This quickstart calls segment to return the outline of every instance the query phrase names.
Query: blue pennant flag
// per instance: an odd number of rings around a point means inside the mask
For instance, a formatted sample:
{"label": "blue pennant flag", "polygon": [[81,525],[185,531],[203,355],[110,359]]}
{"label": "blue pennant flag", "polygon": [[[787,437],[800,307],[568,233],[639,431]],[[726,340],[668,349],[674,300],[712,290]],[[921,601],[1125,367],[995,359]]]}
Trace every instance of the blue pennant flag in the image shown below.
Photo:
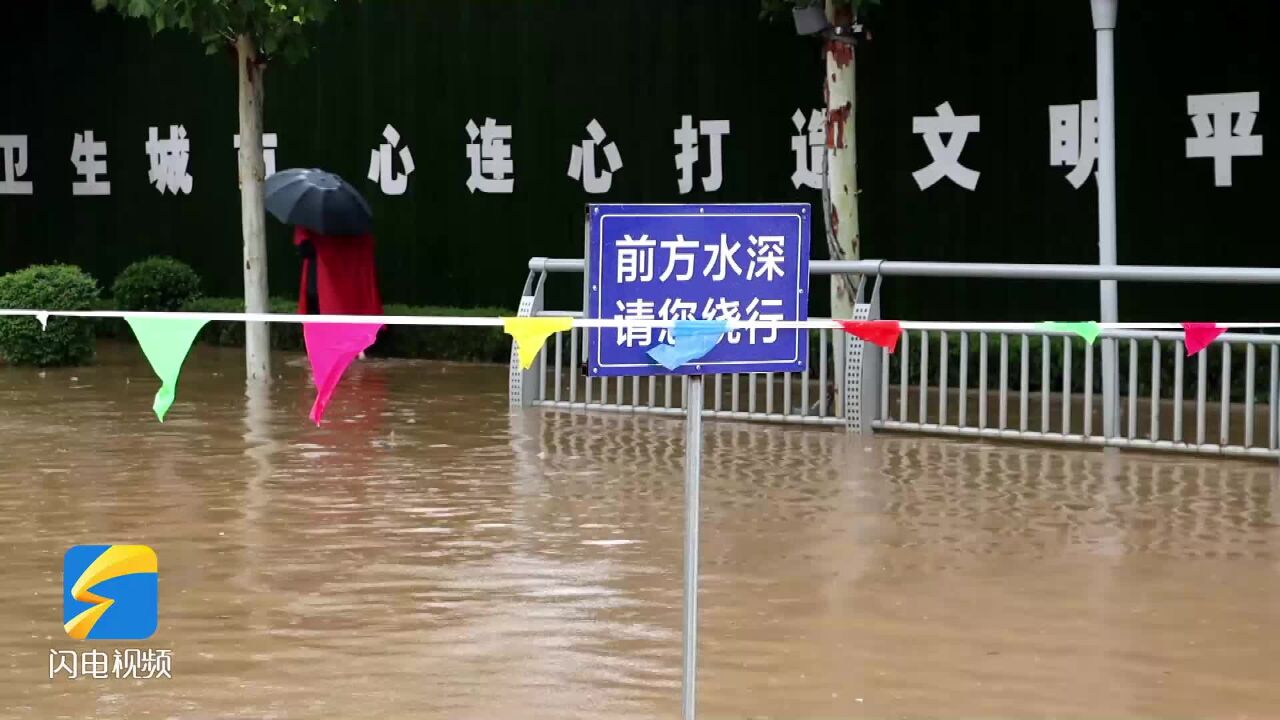
{"label": "blue pennant flag", "polygon": [[713,350],[728,330],[728,322],[724,320],[676,320],[670,332],[673,344],[656,346],[647,351],[650,357],[668,370],[673,370],[705,356]]}

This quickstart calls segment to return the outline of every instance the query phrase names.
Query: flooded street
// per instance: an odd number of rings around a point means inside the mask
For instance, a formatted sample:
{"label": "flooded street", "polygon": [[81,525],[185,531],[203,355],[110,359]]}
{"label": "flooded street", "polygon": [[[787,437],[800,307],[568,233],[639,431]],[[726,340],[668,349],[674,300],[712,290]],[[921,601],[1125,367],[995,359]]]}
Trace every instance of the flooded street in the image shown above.
{"label": "flooded street", "polygon": [[[241,352],[200,346],[190,354],[169,420],[159,425],[149,409],[158,383],[135,346],[105,347],[96,367],[44,372],[0,368],[0,544],[7,552],[0,615],[7,652],[0,678],[0,713],[13,718],[669,718],[679,715],[683,443],[680,419],[545,412],[508,413],[505,367],[376,360],[354,365],[318,429],[306,421],[312,397],[304,358],[278,355],[271,398],[245,403]],[[699,710],[703,718],[988,717],[1275,717],[1279,706],[1280,476],[1271,464],[883,436],[867,441],[840,432],[710,422],[705,437]],[[78,543],[141,543],[155,548],[160,563],[160,630],[147,642],[93,644],[172,649],[172,680],[49,679],[49,649],[85,649],[62,633],[62,554]]]}

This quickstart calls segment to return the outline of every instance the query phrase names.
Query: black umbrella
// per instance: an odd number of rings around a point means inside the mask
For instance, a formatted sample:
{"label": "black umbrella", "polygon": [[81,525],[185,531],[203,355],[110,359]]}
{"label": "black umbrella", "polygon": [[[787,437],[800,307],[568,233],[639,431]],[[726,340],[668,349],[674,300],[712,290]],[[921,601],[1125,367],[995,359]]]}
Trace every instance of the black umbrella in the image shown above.
{"label": "black umbrella", "polygon": [[283,223],[301,226],[325,235],[360,235],[368,232],[371,227],[372,213],[366,201],[353,187],[336,175],[316,169],[289,169],[272,174],[265,182],[265,208]]}

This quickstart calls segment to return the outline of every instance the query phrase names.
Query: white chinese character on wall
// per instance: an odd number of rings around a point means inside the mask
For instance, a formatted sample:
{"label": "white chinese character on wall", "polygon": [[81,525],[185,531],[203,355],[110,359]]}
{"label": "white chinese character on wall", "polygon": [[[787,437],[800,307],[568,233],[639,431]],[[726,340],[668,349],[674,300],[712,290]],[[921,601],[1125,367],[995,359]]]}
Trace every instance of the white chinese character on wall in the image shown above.
{"label": "white chinese character on wall", "polygon": [[107,174],[107,145],[105,141],[95,141],[93,130],[87,130],[83,133],[74,133],[73,146],[70,159],[80,180],[72,182],[72,196],[93,195],[110,195],[110,182],[97,176]]}
{"label": "white chinese character on wall", "polygon": [[675,157],[675,164],[680,173],[678,180],[679,193],[684,194],[691,192],[693,187],[693,168],[700,156],[699,143],[699,135],[707,136],[709,148],[709,170],[707,176],[703,178],[702,183],[704,191],[714,191],[719,189],[722,183],[722,137],[730,134],[730,122],[726,120],[704,120],[699,122],[697,129],[693,128],[691,115],[683,115],[680,127],[673,131],[674,143],[681,148]]}
{"label": "white chinese character on wall", "polygon": [[[263,133],[262,138],[264,167],[265,177],[269,177],[276,173],[276,151],[278,144],[278,137],[276,133]],[[233,144],[235,149],[239,150],[241,143],[240,136],[238,133],[233,136]]]}
{"label": "white chinese character on wall", "polygon": [[478,127],[473,120],[468,120],[466,128],[470,141],[467,146],[466,155],[470,162],[470,172],[466,185],[473,194],[477,189],[485,193],[512,193],[514,186],[514,178],[507,176],[514,173],[510,142],[512,135],[511,125],[497,125],[493,118],[485,118],[484,124]]}
{"label": "white chinese character on wall", "polygon": [[159,138],[157,127],[149,127],[145,150],[149,159],[148,179],[162,195],[166,192],[190,194],[194,180],[187,170],[190,153],[190,142],[183,125],[170,125],[168,138],[163,139]]}
{"label": "white chinese character on wall", "polygon": [[1215,187],[1231,187],[1233,157],[1261,157],[1263,152],[1262,136],[1252,134],[1260,103],[1260,92],[1221,93],[1187,96],[1187,109],[1197,136],[1186,139],[1186,158],[1213,158]]}
{"label": "white chinese character on wall", "polygon": [[[927,189],[945,177],[965,189],[974,190],[981,174],[962,165],[959,159],[969,134],[979,132],[981,119],[978,115],[956,116],[948,101],[936,107],[937,116],[913,116],[913,133],[923,135],[927,149],[932,159],[929,165],[911,174],[921,190]],[[949,135],[945,145],[942,140],[943,133]]]}
{"label": "white chinese character on wall", "polygon": [[9,195],[33,195],[33,182],[20,180],[26,174],[28,167],[28,137],[24,135],[0,135],[0,160],[3,164],[3,168],[0,172],[0,194]]}
{"label": "white chinese character on wall", "polygon": [[[584,190],[589,193],[596,194],[605,193],[610,189],[613,173],[621,169],[623,165],[616,143],[612,142],[605,144],[606,136],[602,126],[593,118],[587,126],[589,138],[578,145],[573,146],[567,175],[576,180],[581,180]],[[596,172],[596,149],[601,145],[609,169]]]}
{"label": "white chinese character on wall", "polygon": [[806,187],[814,189],[821,189],[826,137],[825,128],[825,111],[815,109],[810,112],[806,134],[804,126],[805,118],[801,110],[797,109],[791,118],[797,134],[791,137],[791,147],[795,154],[795,169],[792,174],[791,180],[795,188]]}
{"label": "white chinese character on wall", "polygon": [[1067,181],[1078,190],[1093,172],[1098,153],[1098,125],[1096,100],[1086,100],[1081,103],[1049,106],[1050,136],[1050,166],[1068,166],[1074,169],[1066,175]]}
{"label": "white chinese character on wall", "polygon": [[617,249],[617,282],[652,282],[654,270],[654,250],[657,242],[649,239],[647,234],[642,235],[639,239],[634,239],[627,233],[622,240],[618,240],[615,245]]}
{"label": "white chinese character on wall", "polygon": [[[412,153],[407,145],[393,155],[401,140],[400,133],[391,125],[387,123],[382,134],[386,142],[371,151],[371,160],[367,178],[377,183],[385,195],[403,195],[407,189],[409,176],[415,169]],[[398,155],[403,171],[397,174],[393,168],[393,160]]]}

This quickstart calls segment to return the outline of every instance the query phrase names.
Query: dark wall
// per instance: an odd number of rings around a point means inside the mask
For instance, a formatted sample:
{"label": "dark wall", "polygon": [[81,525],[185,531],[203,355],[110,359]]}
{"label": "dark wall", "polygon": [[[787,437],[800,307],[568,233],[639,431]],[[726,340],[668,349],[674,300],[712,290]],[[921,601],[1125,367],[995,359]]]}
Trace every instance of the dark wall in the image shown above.
{"label": "dark wall", "polygon": [[[1092,179],[1077,191],[1063,179],[1070,168],[1049,167],[1048,106],[1095,97],[1094,40],[1087,0],[946,3],[886,0],[874,24],[874,39],[860,53],[860,145],[866,256],[924,260],[1092,263],[1097,261],[1097,191]],[[1215,3],[1121,1],[1116,40],[1117,92],[1118,260],[1125,264],[1280,266],[1274,225],[1267,211],[1280,162],[1280,78],[1280,57],[1274,31],[1280,21],[1280,3],[1258,0]],[[1097,312],[1097,285],[1078,283],[1051,287],[1007,282],[927,283],[901,281],[891,286],[890,301],[908,317],[999,317],[1076,316]],[[1214,188],[1212,159],[1185,159],[1185,139],[1194,134],[1187,110],[1187,94],[1261,91],[1261,109],[1253,133],[1264,135],[1262,158],[1236,158],[1233,187]],[[1123,319],[1273,319],[1276,289],[1124,284],[1119,288]],[[944,181],[921,192],[909,173],[929,163],[922,138],[911,133],[911,116],[931,114],[946,99],[958,114],[981,114],[981,132],[970,136],[961,160],[983,173],[974,193]]]}
{"label": "dark wall", "polygon": [[[788,22],[760,22],[756,0],[546,2],[494,0],[434,0],[430,3],[369,0],[343,6],[316,37],[317,51],[299,67],[272,66],[267,73],[266,126],[280,136],[278,167],[317,166],[339,172],[364,192],[374,207],[383,293],[389,300],[457,305],[514,304],[529,255],[581,256],[581,209],[585,202],[821,201],[817,191],[792,188],[791,113],[821,105],[821,57],[815,40],[796,38]],[[873,38],[858,49],[858,128],[864,256],[903,259],[1048,262],[1096,262],[1096,192],[1092,180],[1076,191],[1063,178],[1069,169],[1048,166],[1048,106],[1094,97],[1093,35],[1086,0],[1029,2],[888,0],[869,20]],[[215,294],[238,295],[241,281],[239,212],[232,136],[236,131],[234,66],[227,56],[206,56],[193,37],[169,31],[151,39],[142,23],[91,11],[88,0],[9,4],[0,13],[8,38],[0,47],[0,134],[29,134],[33,197],[0,196],[0,270],[53,259],[81,264],[107,283],[125,264],[150,254],[171,254],[194,264]],[[1277,167],[1272,102],[1280,90],[1274,33],[1280,6],[1264,0],[1211,4],[1125,0],[1117,38],[1120,261],[1134,263],[1280,265],[1266,208]],[[1091,317],[1096,311],[1096,286],[896,281],[887,286],[887,311],[905,318]],[[1254,133],[1264,135],[1264,157],[1235,159],[1233,188],[1214,188],[1211,159],[1184,159],[1187,93],[1256,91],[1263,95]],[[1270,290],[1121,286],[1122,315],[1127,318],[1270,318]],[[959,115],[981,114],[982,129],[968,140],[961,161],[983,174],[974,193],[944,182],[921,192],[910,176],[930,159],[911,122],[947,100]],[[672,133],[682,115],[731,121],[720,192],[677,194]],[[513,125],[514,194],[468,193],[465,122],[488,116]],[[161,195],[147,182],[146,127],[182,123],[192,140],[192,195]],[[589,196],[566,173],[570,151],[595,117],[619,146],[624,164],[607,196]],[[364,176],[387,122],[398,128],[417,162],[406,195],[388,197]],[[71,136],[86,128],[107,142],[111,197],[72,197]],[[285,229],[269,220],[270,269],[273,294],[292,294],[298,266]],[[577,291],[561,282],[552,300],[565,307]]]}

